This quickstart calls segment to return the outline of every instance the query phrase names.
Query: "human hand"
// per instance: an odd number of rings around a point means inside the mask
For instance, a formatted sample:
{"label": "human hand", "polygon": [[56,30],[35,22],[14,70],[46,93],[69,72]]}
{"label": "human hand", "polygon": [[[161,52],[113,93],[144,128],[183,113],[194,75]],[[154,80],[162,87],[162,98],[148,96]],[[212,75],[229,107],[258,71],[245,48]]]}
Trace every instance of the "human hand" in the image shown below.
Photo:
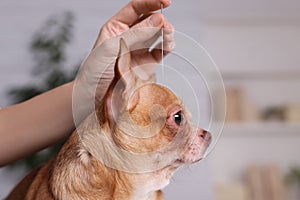
{"label": "human hand", "polygon": [[[139,0],[135,0],[131,2],[107,22],[102,28],[100,32],[96,42],[94,48],[98,47],[101,43],[107,39],[117,36],[119,36],[123,33],[129,30],[135,30],[137,31],[131,31],[125,39],[129,39],[133,37],[134,42],[143,42],[147,41],[150,46],[160,35],[160,28],[164,28],[165,43],[164,45],[166,53],[174,47],[172,35],[173,27],[160,13],[154,13],[152,12],[161,8],[162,5],[164,9],[170,5],[170,0],[153,0],[147,1]],[[150,53],[144,49],[142,51],[134,52],[134,55],[132,55],[132,59],[137,65],[154,61],[155,62],[161,62],[161,50],[157,49]],[[137,30],[142,28],[144,30]],[[130,46],[132,45],[126,44]],[[140,58],[144,58],[141,60]]]}
{"label": "human hand", "polygon": [[163,15],[159,13],[152,13],[156,10],[160,9],[162,4],[164,9],[170,5],[170,0],[149,0],[145,1],[141,0],[133,0],[106,23],[102,28],[97,39],[92,52],[88,56],[82,65],[79,73],[75,81],[73,93],[73,115],[76,123],[80,123],[81,120],[85,118],[87,114],[91,112],[94,108],[94,102],[99,103],[102,99],[108,88],[114,76],[114,66],[119,50],[119,41],[122,37],[126,42],[131,51],[132,62],[132,66],[135,66],[147,64],[156,64],[160,62],[162,58],[161,49],[155,48],[151,51],[148,50],[160,36],[161,32],[161,28],[164,28],[164,56],[174,47],[173,34],[173,27]]}

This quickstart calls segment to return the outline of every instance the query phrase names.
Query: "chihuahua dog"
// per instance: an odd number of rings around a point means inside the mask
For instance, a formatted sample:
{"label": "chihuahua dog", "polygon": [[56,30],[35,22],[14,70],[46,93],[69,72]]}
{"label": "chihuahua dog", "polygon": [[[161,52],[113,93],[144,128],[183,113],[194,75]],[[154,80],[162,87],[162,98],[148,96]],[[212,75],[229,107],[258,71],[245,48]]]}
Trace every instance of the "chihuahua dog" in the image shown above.
{"label": "chihuahua dog", "polygon": [[163,200],[163,195],[161,189],[167,185],[174,172],[182,165],[194,163],[202,159],[211,141],[210,133],[193,125],[188,112],[178,97],[168,89],[160,85],[154,83],[152,75],[149,79],[142,79],[131,65],[131,56],[125,41],[121,38],[119,55],[115,67],[115,76],[102,102],[96,107],[96,111],[85,119],[64,145],[57,156],[38,169],[32,172],[21,181],[6,199],[11,200],[25,199],[30,200],[34,199],[39,200],[75,200],[79,199],[102,200]]}

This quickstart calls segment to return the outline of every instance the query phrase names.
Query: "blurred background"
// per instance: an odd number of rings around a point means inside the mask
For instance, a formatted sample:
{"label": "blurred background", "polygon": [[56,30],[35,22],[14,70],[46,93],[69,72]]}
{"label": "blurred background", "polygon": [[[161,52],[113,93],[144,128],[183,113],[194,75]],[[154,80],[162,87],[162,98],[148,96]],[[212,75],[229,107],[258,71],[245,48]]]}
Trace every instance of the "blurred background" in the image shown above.
{"label": "blurred background", "polygon": [[[179,170],[170,184],[165,190],[166,199],[175,200],[183,199],[230,200],[300,200],[300,37],[300,0],[255,0],[251,1],[239,0],[189,0],[183,1],[173,0],[173,5],[164,12],[178,31],[185,33],[204,46],[210,54],[219,68],[225,84],[227,96],[227,117],[222,136],[212,153],[199,164]],[[125,0],[109,1],[33,0],[22,1],[12,0],[1,0],[0,12],[0,107],[4,107],[24,100],[73,79],[80,64],[92,47],[101,26],[114,14],[129,1]],[[59,146],[43,151],[33,157],[4,168],[0,168],[0,199],[4,198],[10,190],[33,166],[42,162],[56,152]]]}

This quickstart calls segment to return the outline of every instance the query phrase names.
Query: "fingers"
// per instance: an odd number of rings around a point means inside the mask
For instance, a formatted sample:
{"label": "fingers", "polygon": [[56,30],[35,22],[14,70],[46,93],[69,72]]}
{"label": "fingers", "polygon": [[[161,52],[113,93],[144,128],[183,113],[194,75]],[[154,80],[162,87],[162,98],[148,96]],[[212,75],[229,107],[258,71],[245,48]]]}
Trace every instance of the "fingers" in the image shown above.
{"label": "fingers", "polygon": [[[174,29],[172,25],[168,21],[161,13],[155,13],[150,16],[134,26],[130,30],[123,34],[127,43],[133,51],[137,50],[141,56],[143,51],[144,52],[142,57],[147,61],[151,60],[158,63],[162,60],[162,56],[166,56],[169,52],[173,50],[175,46],[174,37]],[[163,54],[162,51],[162,44],[161,42],[153,48],[153,44],[158,40],[162,33],[162,26],[163,28]],[[155,17],[160,18],[158,27],[153,27],[150,21]],[[151,52],[147,51],[151,48]]]}
{"label": "fingers", "polygon": [[164,57],[170,53],[174,48],[175,47],[175,43],[173,42],[169,43],[165,42],[163,44],[164,45],[163,48],[163,54],[162,52],[162,43],[159,43],[150,53],[150,57],[151,55],[158,64],[162,59],[162,57]]}
{"label": "fingers", "polygon": [[[142,21],[116,37],[107,37],[113,39],[109,40],[105,39],[106,42],[100,42],[103,43],[102,48],[107,49],[103,52],[108,55],[109,53],[108,49],[118,49],[117,45],[118,43],[113,41],[118,41],[117,37],[118,38],[124,38],[127,44],[131,51],[142,49],[146,51],[150,48],[152,48],[154,43],[156,42],[161,35],[161,27],[168,27],[164,29],[164,42],[165,40],[164,48],[166,53],[172,49],[168,48],[171,46],[170,43],[174,43],[173,38],[174,40],[173,31],[173,27],[164,16],[160,13],[154,13],[147,18]],[[153,27],[154,22],[157,27]]]}
{"label": "fingers", "polygon": [[169,21],[160,13],[153,13],[138,23],[131,27],[132,29],[139,28],[146,28],[148,27],[150,28],[154,27],[159,28],[165,27],[163,28],[173,29],[173,27]]}
{"label": "fingers", "polygon": [[[163,43],[161,42],[156,45],[152,50],[150,53],[157,63],[161,61],[162,60],[162,56],[165,56],[175,48],[174,33],[174,29],[172,25],[167,22],[166,28],[163,28]],[[163,52],[162,54],[162,50],[163,48]]]}
{"label": "fingers", "polygon": [[162,27],[166,27],[164,31],[164,38],[168,43],[173,42],[173,27],[164,16],[160,13],[154,13],[139,23],[135,25],[128,31],[123,34],[122,37],[125,37],[126,41],[131,48],[131,50],[134,50],[140,48],[146,49],[151,47],[157,40],[161,35],[161,29]]}
{"label": "fingers", "polygon": [[[161,4],[165,8],[171,4],[170,0],[133,0],[126,6],[122,9],[103,26],[95,43],[93,49],[101,44],[105,40],[112,37],[118,36],[132,27],[138,25],[136,28],[153,27],[161,27],[167,23],[160,21],[164,19],[161,14],[159,15],[157,14],[153,15],[152,13],[157,10],[161,8]],[[147,17],[147,21],[143,20],[142,19],[149,15],[153,16],[151,18]],[[140,21],[145,22],[140,25]]]}
{"label": "fingers", "polygon": [[[162,56],[165,56],[175,48],[174,35],[174,30],[172,29],[168,29],[164,28],[163,31],[164,31],[163,38],[163,42],[159,42],[154,48],[148,50],[152,50],[148,53],[151,54],[148,56],[152,56],[157,63],[158,63],[162,60]],[[162,51],[163,49],[163,53],[162,55]],[[162,33],[158,34],[161,35],[161,34]],[[153,43],[152,44],[153,46]]]}
{"label": "fingers", "polygon": [[111,20],[114,21],[120,22],[129,26],[133,25],[141,16],[142,15],[146,15],[151,12],[158,10],[161,8],[161,3],[163,6],[163,8],[170,6],[171,2],[170,0],[133,0],[126,6],[117,13]]}
{"label": "fingers", "polygon": [[148,46],[146,46],[150,39],[155,41],[159,36],[158,32],[159,33],[164,22],[164,17],[159,13],[155,13],[146,19],[132,27],[131,29],[123,33],[121,37],[124,37],[128,45],[131,49],[132,50],[140,48],[148,48]]}
{"label": "fingers", "polygon": [[[162,56],[165,56],[174,49],[175,45],[174,38],[174,30],[172,29],[168,29],[164,28],[163,42],[164,43],[160,42],[153,48],[154,41],[155,43],[161,34],[161,29],[149,40],[143,43],[139,43],[132,48],[131,47],[132,52],[136,57],[141,58],[139,61],[138,65],[141,65],[147,63],[158,63],[162,60]],[[163,45],[163,53],[162,50],[162,43]]]}

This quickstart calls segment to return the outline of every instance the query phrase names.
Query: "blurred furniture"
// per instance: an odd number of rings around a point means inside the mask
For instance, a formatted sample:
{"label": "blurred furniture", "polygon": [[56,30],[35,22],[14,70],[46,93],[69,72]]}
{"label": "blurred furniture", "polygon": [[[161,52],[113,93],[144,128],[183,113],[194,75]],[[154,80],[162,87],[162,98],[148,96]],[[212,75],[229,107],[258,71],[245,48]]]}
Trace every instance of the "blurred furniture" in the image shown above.
{"label": "blurred furniture", "polygon": [[279,72],[274,71],[262,72],[227,72],[222,74],[223,76],[227,93],[227,120],[224,127],[223,133],[212,155],[216,200],[238,199],[257,200],[296,200],[284,180],[287,172],[292,165],[300,165],[300,160],[299,156],[300,148],[300,96],[296,89],[300,87],[300,71],[291,71],[287,70]]}

